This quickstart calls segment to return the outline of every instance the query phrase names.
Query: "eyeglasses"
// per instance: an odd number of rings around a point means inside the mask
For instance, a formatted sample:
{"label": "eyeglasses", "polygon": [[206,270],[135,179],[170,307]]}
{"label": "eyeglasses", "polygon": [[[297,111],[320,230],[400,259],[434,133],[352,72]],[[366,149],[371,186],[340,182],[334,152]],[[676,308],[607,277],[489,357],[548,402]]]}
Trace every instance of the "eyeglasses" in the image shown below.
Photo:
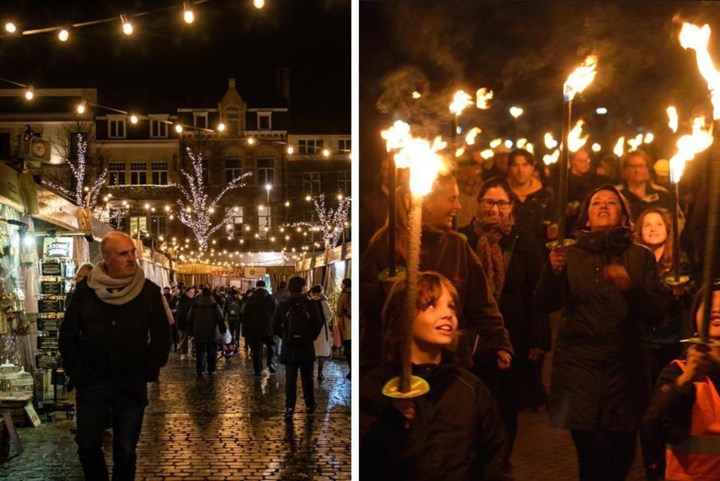
{"label": "eyeglasses", "polygon": [[503,200],[481,199],[480,203],[483,207],[488,209],[492,209],[492,207],[497,206],[499,210],[509,210],[512,206],[512,202]]}

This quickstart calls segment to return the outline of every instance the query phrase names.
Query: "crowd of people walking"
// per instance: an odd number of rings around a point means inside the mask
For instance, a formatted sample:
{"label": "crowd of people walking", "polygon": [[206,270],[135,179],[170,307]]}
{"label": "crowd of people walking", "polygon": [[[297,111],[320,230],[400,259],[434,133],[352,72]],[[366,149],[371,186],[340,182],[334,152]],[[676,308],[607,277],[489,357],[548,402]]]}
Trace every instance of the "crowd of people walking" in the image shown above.
{"label": "crowd of people walking", "polygon": [[[392,479],[513,479],[512,450],[518,431],[517,416],[520,409],[548,409],[551,426],[568,430],[576,449],[580,481],[625,480],[632,467],[639,439],[647,479],[718,479],[720,457],[707,442],[707,433],[717,434],[718,416],[698,418],[703,428],[695,428],[699,409],[720,411],[718,349],[691,348],[688,354],[680,342],[699,330],[694,321],[699,310],[704,205],[702,192],[683,191],[676,218],[663,166],[641,150],[630,151],[621,158],[592,159],[590,150],[582,149],[572,155],[567,204],[558,209],[553,188],[557,171],[537,163],[531,151],[498,151],[489,162],[471,156],[461,160],[453,174],[440,174],[423,202],[419,281],[410,348],[413,373],[429,382],[430,392],[414,399],[392,399],[379,393],[387,381],[399,373],[398,343],[404,335],[404,281],[387,277],[390,262],[403,267],[407,261],[409,192],[402,169],[398,172],[394,223],[363,225],[365,248],[360,267],[361,397],[361,468],[373,472],[373,465],[394,473]],[[549,390],[541,378],[545,354],[554,349]],[[567,229],[559,233],[557,213],[566,216]],[[570,247],[552,243],[560,238],[571,238]],[[557,334],[552,337],[550,320],[556,318]],[[680,237],[673,238],[673,223],[678,222]],[[388,248],[391,229],[395,235],[394,249]],[[712,327],[711,338],[717,339],[720,332]],[[668,419],[681,429],[668,429]],[[713,309],[712,325],[720,324]],[[680,271],[683,283],[673,277]]]}

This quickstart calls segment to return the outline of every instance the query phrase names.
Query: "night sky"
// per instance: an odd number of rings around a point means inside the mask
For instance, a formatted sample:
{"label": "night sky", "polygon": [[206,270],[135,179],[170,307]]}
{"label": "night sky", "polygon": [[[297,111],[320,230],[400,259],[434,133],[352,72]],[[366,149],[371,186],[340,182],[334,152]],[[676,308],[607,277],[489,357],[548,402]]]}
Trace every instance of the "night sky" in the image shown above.
{"label": "night sky", "polygon": [[[265,9],[257,10],[250,0],[216,0],[193,6],[196,18],[192,26],[182,22],[181,0],[122,0],[89,2],[17,0],[3,3],[0,21],[4,23],[11,18],[24,30],[116,17],[118,21],[73,30],[69,41],[61,44],[54,33],[0,39],[0,77],[41,88],[98,87],[100,104],[136,112],[168,112],[180,107],[215,106],[226,90],[228,77],[236,77],[238,90],[250,107],[281,106],[276,88],[276,68],[290,68],[292,124],[304,132],[316,125],[325,132],[350,132],[350,0],[266,0]],[[122,34],[119,15],[175,7],[175,9],[134,18],[135,33],[129,38]],[[13,88],[2,81],[3,88]]]}
{"label": "night sky", "polygon": [[[656,134],[656,143],[651,146],[651,154],[664,157],[673,154],[665,109],[671,102],[677,106],[681,120],[688,120],[695,112],[710,112],[707,88],[697,69],[694,52],[682,50],[677,40],[680,24],[672,22],[675,15],[701,25],[708,22],[714,31],[711,37],[711,55],[720,60],[720,3],[712,2],[393,2],[360,1],[360,117],[361,181],[374,181],[385,149],[378,133],[397,119],[408,120],[419,133],[449,137],[451,128],[448,107],[453,93],[461,88],[472,94],[480,87],[490,87],[496,94],[489,111],[468,108],[460,121],[466,130],[476,125],[484,130],[479,141],[486,145],[492,137],[512,137],[512,121],[507,108],[517,104],[526,111],[519,121],[520,136],[528,136],[542,157],[542,134],[551,129],[558,137],[562,115],[562,85],[568,75],[590,52],[599,56],[596,81],[574,101],[574,118],[584,118],[591,133],[590,142],[601,141],[599,132],[613,139],[650,129]],[[594,113],[596,106],[606,106],[610,113],[602,118]],[[419,101],[412,99],[413,89],[424,93]]]}

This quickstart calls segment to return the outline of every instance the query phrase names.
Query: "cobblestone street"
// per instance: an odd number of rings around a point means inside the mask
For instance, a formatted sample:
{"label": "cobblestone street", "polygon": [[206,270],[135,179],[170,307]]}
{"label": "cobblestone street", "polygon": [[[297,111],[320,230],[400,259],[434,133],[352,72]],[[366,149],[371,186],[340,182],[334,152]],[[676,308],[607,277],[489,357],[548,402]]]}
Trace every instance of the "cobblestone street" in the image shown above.
{"label": "cobblestone street", "polygon": [[[348,364],[343,360],[328,361],[325,366],[325,379],[316,390],[317,412],[307,415],[300,392],[293,423],[284,422],[284,367],[280,365],[276,374],[269,374],[266,369],[260,377],[254,377],[251,362],[243,353],[228,360],[219,360],[217,375],[196,378],[193,361],[180,361],[177,354],[172,354],[168,365],[162,370],[160,382],[149,385],[150,406],[146,410],[142,433],[138,447],[137,480],[309,480],[322,481],[349,480],[351,467],[350,420],[350,382],[345,379]],[[23,480],[83,480],[71,428],[74,424],[62,415],[54,422],[43,421],[41,427],[19,429],[24,452],[0,466],[0,479]],[[112,435],[107,433],[105,443],[106,458],[110,467]]]}

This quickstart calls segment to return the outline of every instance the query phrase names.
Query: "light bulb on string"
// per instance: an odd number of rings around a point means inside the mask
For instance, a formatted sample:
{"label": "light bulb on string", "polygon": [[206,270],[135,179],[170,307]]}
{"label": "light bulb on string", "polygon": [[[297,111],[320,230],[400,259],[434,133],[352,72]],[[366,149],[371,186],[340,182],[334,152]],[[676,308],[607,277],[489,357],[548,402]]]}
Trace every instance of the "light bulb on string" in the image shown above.
{"label": "light bulb on string", "polygon": [[87,102],[84,100],[80,102],[76,108],[76,110],[78,114],[82,114],[85,113],[86,109]]}
{"label": "light bulb on string", "polygon": [[17,29],[16,25],[12,22],[6,22],[5,26],[4,27],[6,32],[10,34],[14,34],[17,30]]}
{"label": "light bulb on string", "polygon": [[181,133],[183,132],[183,128],[181,124],[176,124],[175,126],[175,130],[177,133]]}
{"label": "light bulb on string", "polygon": [[249,145],[254,145],[255,141],[256,140],[252,137],[249,137],[247,141]]}
{"label": "light bulb on string", "polygon": [[123,33],[128,36],[132,35],[134,31],[134,28],[131,22],[127,20],[126,16],[125,15],[121,15],[120,20],[121,20]]}
{"label": "light bulb on string", "polygon": [[63,28],[58,33],[58,37],[59,41],[64,42],[66,42],[69,38],[69,32],[68,30]]}
{"label": "light bulb on string", "polygon": [[29,101],[33,99],[34,97],[34,87],[30,86],[26,91],[25,94],[25,98]]}
{"label": "light bulb on string", "polygon": [[218,124],[217,129],[219,132],[223,132],[225,129],[225,124],[221,122],[221,123]]}
{"label": "light bulb on string", "polygon": [[136,115],[132,115],[131,114],[130,119],[131,124],[137,124],[138,122],[138,117]]}
{"label": "light bulb on string", "polygon": [[194,12],[191,10],[188,2],[184,2],[184,9],[183,18],[184,22],[188,24],[192,24],[193,23],[195,19]]}
{"label": "light bulb on string", "polygon": [[291,144],[287,149],[287,154],[290,155],[294,154],[294,148]]}

